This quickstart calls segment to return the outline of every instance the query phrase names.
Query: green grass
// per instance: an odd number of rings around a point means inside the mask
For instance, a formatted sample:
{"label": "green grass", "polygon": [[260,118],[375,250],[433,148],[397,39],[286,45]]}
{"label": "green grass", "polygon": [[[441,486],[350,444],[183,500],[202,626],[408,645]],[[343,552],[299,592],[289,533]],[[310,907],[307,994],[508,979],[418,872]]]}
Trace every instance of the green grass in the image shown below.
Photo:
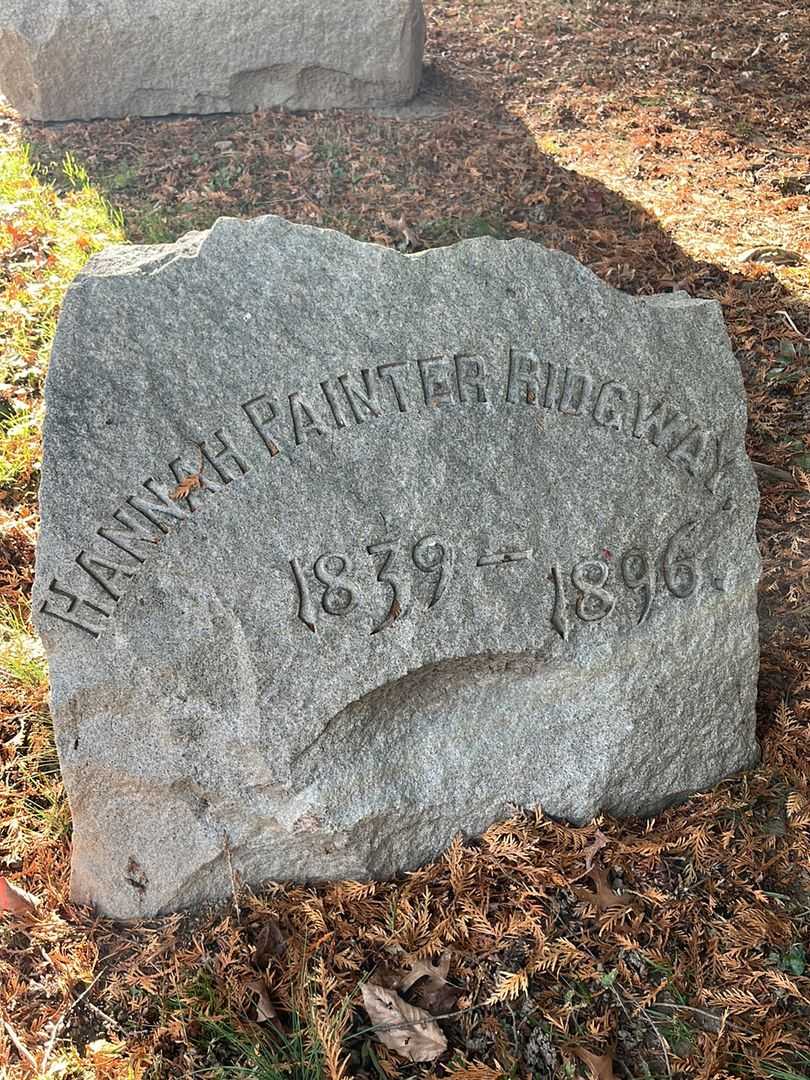
{"label": "green grass", "polygon": [[39,442],[41,422],[40,409],[23,402],[12,414],[0,420],[0,490],[9,488],[20,481],[26,481],[39,472],[40,457]]}
{"label": "green grass", "polygon": [[[171,1011],[186,1022],[192,1021],[192,1040],[199,1055],[194,1074],[202,1080],[249,1080],[323,1080],[335,1071],[336,1053],[341,1053],[342,1034],[352,1010],[351,995],[335,1008],[328,1006],[314,979],[303,974],[296,995],[296,1007],[284,1017],[285,1028],[271,1022],[251,1023],[236,1018],[212,977],[204,970],[192,977],[183,988],[182,997],[171,1002]],[[330,1045],[332,1067],[330,1071]]]}
{"label": "green grass", "polygon": [[271,1026],[253,1038],[224,1021],[207,1020],[200,1024],[201,1041],[208,1055],[218,1053],[239,1059],[239,1063],[216,1066],[199,1074],[207,1080],[224,1080],[228,1078],[241,1078],[253,1080],[323,1080],[326,1075],[323,1049],[313,1036],[312,1030],[302,1026],[298,1013],[294,1014],[292,1030],[289,1034]]}
{"label": "green grass", "polygon": [[23,612],[4,601],[0,606],[0,675],[22,687],[33,688],[46,685],[47,680],[47,670],[42,647],[37,637],[33,635]]}
{"label": "green grass", "polygon": [[89,181],[86,171],[68,154],[61,165],[64,192],[43,180],[31,160],[29,149],[23,146],[0,151],[0,335],[0,381],[5,387],[0,414],[0,490],[27,485],[37,470],[40,412],[35,399],[41,391],[60,306],[66,288],[90,256],[110,243],[125,241],[121,217]]}
{"label": "green grass", "polygon": [[42,705],[38,711],[22,708],[17,719],[17,729],[8,745],[13,746],[16,752],[0,768],[0,798],[4,799],[6,812],[0,820],[0,852],[5,863],[11,867],[22,866],[34,851],[41,853],[65,840],[70,835],[70,814],[60,776],[51,720]]}
{"label": "green grass", "polygon": [[648,1010],[648,1015],[653,1022],[659,1036],[663,1038],[670,1049],[679,1056],[685,1057],[692,1053],[698,1041],[698,1034],[697,1029],[687,1022],[683,1017],[669,1013],[651,1006]]}
{"label": "green grass", "polygon": [[136,166],[130,163],[124,162],[119,165],[109,176],[106,182],[106,186],[109,191],[122,191],[130,189],[136,189],[138,184],[139,172]]}
{"label": "green grass", "polygon": [[31,161],[27,146],[0,152],[0,258],[8,275],[0,295],[2,363],[0,370],[5,381],[19,380],[19,358],[27,362],[26,367],[46,362],[55,329],[58,310],[66,287],[91,255],[110,243],[124,241],[121,218],[90,183],[86,173],[68,153],[61,167],[70,190],[61,194],[51,185],[42,181]]}
{"label": "green grass", "polygon": [[771,1080],[810,1080],[810,1053],[799,1052],[795,1057],[795,1065],[770,1064],[765,1062],[762,1066],[763,1075]]}

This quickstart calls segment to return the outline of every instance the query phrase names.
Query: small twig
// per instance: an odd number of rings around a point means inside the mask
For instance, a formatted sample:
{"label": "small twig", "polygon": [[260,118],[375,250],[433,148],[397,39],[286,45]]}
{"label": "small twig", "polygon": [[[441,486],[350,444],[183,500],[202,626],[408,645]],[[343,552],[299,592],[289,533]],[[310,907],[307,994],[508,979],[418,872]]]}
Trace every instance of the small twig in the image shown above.
{"label": "small twig", "polygon": [[659,1041],[663,1052],[666,1070],[669,1080],[672,1080],[672,1073],[669,1056],[669,1049],[666,1040],[656,1026],[653,1020],[649,1015],[646,1009],[642,1008],[641,1013],[645,1020],[653,1030]]}
{"label": "small twig", "polygon": [[781,314],[786,320],[794,332],[805,341],[810,341],[810,337],[809,337],[798,330],[795,323],[788,312],[780,309],[776,311],[776,314]]}
{"label": "small twig", "polygon": [[683,1010],[693,1012],[703,1016],[718,1024],[728,1011],[723,1009],[723,1013],[719,1016],[703,1009],[682,1004],[656,1001],[651,1006],[653,1009],[664,1008],[675,1010]]}
{"label": "small twig", "polygon": [[[663,1053],[668,1078],[671,1080],[672,1075],[667,1044],[662,1034],[658,1030],[654,1022],[647,1012],[646,1008],[641,1007],[640,1012],[644,1019],[652,1028],[660,1043]],[[630,1019],[630,1015],[614,985],[610,987],[624,1013]]]}
{"label": "small twig", "polygon": [[458,1010],[433,1016],[429,1016],[422,1020],[410,1022],[393,1022],[364,1028],[348,1037],[347,1041],[352,1041],[363,1035],[373,1033],[385,1031],[421,1027],[433,1021],[455,1018],[487,1007],[485,1003],[481,1003]]}
{"label": "small twig", "polygon": [[88,1001],[85,1006],[103,1019],[111,1026],[117,1029],[122,1034],[126,1034],[126,1032],[122,1025],[107,1013],[93,1003]]}
{"label": "small twig", "polygon": [[55,1022],[39,1067],[40,1072],[44,1073],[55,1044],[57,1035],[64,1025],[71,1013],[76,1007],[90,992],[102,976],[108,969],[110,965],[99,972],[88,985],[67,1007],[60,1018]]}
{"label": "small twig", "polygon": [[35,1059],[22,1042],[9,1022],[4,1018],[2,1018],[3,1025],[10,1039],[21,1058],[27,1062],[36,1072],[37,1064]]}
{"label": "small twig", "polygon": [[237,880],[232,861],[230,843],[228,834],[225,832],[224,841],[224,851],[231,881],[232,892],[234,905],[238,922],[241,922],[241,911],[239,903],[238,894]]}
{"label": "small twig", "polygon": [[506,1001],[504,1003],[510,1014],[513,1037],[513,1043],[516,1054],[519,1054],[519,1044],[515,1012],[510,1002]]}

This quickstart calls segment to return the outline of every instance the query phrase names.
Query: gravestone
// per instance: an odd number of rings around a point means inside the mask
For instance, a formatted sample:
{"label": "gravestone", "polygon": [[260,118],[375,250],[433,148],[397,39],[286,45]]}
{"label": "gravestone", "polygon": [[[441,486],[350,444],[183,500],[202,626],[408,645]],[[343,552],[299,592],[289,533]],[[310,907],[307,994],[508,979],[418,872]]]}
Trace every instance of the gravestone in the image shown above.
{"label": "gravestone", "polygon": [[180,0],[36,0],[5,0],[0,11],[0,90],[24,116],[43,121],[174,114],[239,112],[275,106],[293,109],[350,108],[399,105],[413,97],[420,83],[425,29],[421,0],[199,0],[193,4]]}
{"label": "gravestone", "polygon": [[74,817],[72,895],[115,917],[149,915],[228,895],[231,867],[245,881],[386,876],[436,855],[458,830],[474,834],[519,803],[579,822],[598,811],[643,815],[752,763],[758,650],[755,600],[759,558],[753,532],[759,496],[743,442],[747,403],[717,304],[676,294],[640,299],[612,290],[569,256],[526,241],[481,238],[411,256],[270,216],[251,221],[224,219],[167,247],[113,247],[94,258],[66,295],[49,374],[35,612],[49,658],[58,748]]}

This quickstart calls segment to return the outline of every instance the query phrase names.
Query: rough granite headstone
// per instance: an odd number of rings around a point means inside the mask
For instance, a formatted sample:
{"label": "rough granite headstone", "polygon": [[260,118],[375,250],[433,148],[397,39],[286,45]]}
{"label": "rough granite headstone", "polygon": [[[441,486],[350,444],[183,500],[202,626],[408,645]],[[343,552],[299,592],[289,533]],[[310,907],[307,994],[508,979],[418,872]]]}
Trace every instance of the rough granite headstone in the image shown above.
{"label": "rough granite headstone", "polygon": [[578,821],[602,809],[618,815],[648,813],[755,761],[754,705],[758,658],[755,594],[760,564],[753,531],[759,496],[743,442],[747,405],[718,304],[675,294],[639,300],[612,290],[572,258],[530,242],[477,239],[411,256],[270,216],[251,221],[223,220],[168,247],[113,247],[94,258],[66,295],[49,374],[35,610],[50,662],[57,741],[74,821],[72,896],[116,917],[148,916],[229,893],[228,855],[243,881],[384,876],[431,858],[460,830],[475,834],[515,804],[541,804],[547,813]]}
{"label": "rough granite headstone", "polygon": [[198,0],[193,5],[183,0],[6,0],[0,6],[0,90],[25,117],[46,121],[184,113],[238,112],[274,106],[296,109],[347,108],[398,105],[411,99],[420,83],[425,29],[421,0]]}

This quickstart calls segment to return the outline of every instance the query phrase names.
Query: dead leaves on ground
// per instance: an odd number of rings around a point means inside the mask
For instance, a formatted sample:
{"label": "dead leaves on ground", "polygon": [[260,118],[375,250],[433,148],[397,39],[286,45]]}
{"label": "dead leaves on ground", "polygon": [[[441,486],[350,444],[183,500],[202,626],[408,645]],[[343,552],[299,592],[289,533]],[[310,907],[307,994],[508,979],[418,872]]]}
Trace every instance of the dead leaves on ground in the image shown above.
{"label": "dead leaves on ground", "polygon": [[636,898],[616,893],[611,886],[608,871],[598,864],[591,867],[587,875],[596,887],[595,893],[585,889],[579,888],[574,889],[575,895],[596,907],[598,913],[602,915],[617,909],[639,910],[640,906]]}
{"label": "dead leaves on ground", "polygon": [[432,1013],[444,1012],[454,1005],[458,993],[447,983],[451,959],[449,951],[445,951],[436,964],[431,959],[413,959],[409,961],[409,970],[400,977],[396,988],[407,991],[419,984],[417,988],[419,1004]]}
{"label": "dead leaves on ground", "polygon": [[613,1067],[614,1059],[612,1054],[597,1054],[580,1045],[570,1045],[567,1050],[586,1065],[593,1080],[617,1080]]}
{"label": "dead leaves on ground", "polygon": [[740,256],[740,262],[765,263],[782,266],[802,266],[807,262],[801,253],[772,245],[765,245],[751,249]]}
{"label": "dead leaves on ground", "polygon": [[420,240],[416,233],[407,223],[403,214],[397,219],[384,212],[382,215],[382,219],[386,227],[395,235],[400,235],[402,239],[398,246],[401,250],[418,250],[421,245]]}
{"label": "dead leaves on ground", "polygon": [[[406,962],[407,970],[393,971],[382,969],[372,979],[361,985],[363,1004],[375,1028],[373,1033],[384,1045],[411,1061],[432,1061],[447,1050],[447,1041],[433,1016],[441,1016],[454,1005],[458,994],[447,982],[451,960],[449,950],[445,952],[436,963],[429,959],[412,958]],[[398,992],[410,992],[415,1001],[405,1001]],[[407,1026],[391,1028],[390,1024],[400,1018]]]}
{"label": "dead leaves on ground", "polygon": [[525,969],[517,972],[504,971],[499,973],[495,987],[488,1000],[488,1004],[494,1004],[500,1002],[511,1001],[528,992],[529,977]]}
{"label": "dead leaves on ground", "polygon": [[4,877],[0,877],[0,912],[6,912],[17,915],[27,915],[36,914],[38,902],[36,897],[17,886]]}
{"label": "dead leaves on ground", "polygon": [[277,1023],[279,1018],[273,1005],[266,985],[263,979],[257,978],[248,981],[244,986],[254,997],[258,1023],[268,1022]]}
{"label": "dead leaves on ground", "polygon": [[385,1046],[412,1062],[429,1062],[439,1057],[447,1050],[447,1041],[436,1022],[427,1011],[407,1003],[394,991],[369,981],[361,985],[363,1005],[374,1027],[374,1034]]}

